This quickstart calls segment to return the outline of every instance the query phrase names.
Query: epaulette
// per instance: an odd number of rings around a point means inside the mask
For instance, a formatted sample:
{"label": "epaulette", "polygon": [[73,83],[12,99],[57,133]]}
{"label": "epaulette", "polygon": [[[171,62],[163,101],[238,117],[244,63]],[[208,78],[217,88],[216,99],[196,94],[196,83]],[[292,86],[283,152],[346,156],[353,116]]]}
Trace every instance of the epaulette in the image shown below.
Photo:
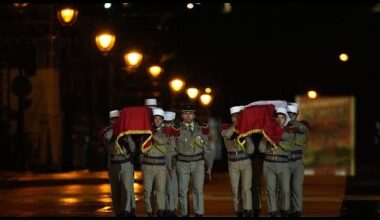
{"label": "epaulette", "polygon": [[208,125],[206,126],[201,126],[203,136],[204,135],[208,135],[209,133],[209,129]]}
{"label": "epaulette", "polygon": [[181,134],[180,133],[179,129],[177,129],[173,127],[165,127],[162,132],[164,134],[168,135],[172,135],[176,137],[177,137]]}

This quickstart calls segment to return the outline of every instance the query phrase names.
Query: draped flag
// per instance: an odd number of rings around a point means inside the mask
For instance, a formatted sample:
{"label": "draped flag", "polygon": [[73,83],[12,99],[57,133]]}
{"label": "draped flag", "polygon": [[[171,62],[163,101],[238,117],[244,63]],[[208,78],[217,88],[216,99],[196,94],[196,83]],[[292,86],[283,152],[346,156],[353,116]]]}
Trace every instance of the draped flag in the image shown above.
{"label": "draped flag", "polygon": [[[245,108],[248,107],[256,105],[269,105],[271,104],[275,106],[275,108],[281,107],[286,109],[287,107],[287,101],[281,100],[264,100],[262,101],[258,101],[252,102],[249,104],[245,106]],[[286,120],[285,125],[287,125],[290,120],[290,119],[287,113],[286,116]]]}
{"label": "draped flag", "polygon": [[141,146],[141,151],[144,153],[150,149],[152,145],[152,136],[153,132],[152,123],[152,111],[149,107],[145,106],[137,106],[133,107],[127,107],[123,108],[119,117],[113,128],[116,136],[117,137],[116,146],[122,152],[121,147],[118,143],[119,138],[125,135],[136,134],[147,134],[148,136],[143,142]]}
{"label": "draped flag", "polygon": [[275,119],[275,106],[272,104],[267,104],[265,105],[251,105],[245,108],[240,114],[239,120],[237,124],[234,128],[237,133],[239,134],[238,139],[239,144],[243,144],[240,139],[251,135],[254,133],[261,133],[273,146],[276,149],[282,135],[283,135],[284,129],[279,126]]}

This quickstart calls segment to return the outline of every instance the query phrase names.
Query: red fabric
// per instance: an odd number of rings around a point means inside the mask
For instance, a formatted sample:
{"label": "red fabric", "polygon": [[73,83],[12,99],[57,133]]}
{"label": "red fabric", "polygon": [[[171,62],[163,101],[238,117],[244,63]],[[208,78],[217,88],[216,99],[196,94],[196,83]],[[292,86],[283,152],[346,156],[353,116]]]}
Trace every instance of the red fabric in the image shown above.
{"label": "red fabric", "polygon": [[202,127],[202,134],[204,135],[208,135],[209,133],[209,127],[208,126],[206,127]]}
{"label": "red fabric", "polygon": [[152,112],[150,108],[149,107],[141,106],[142,107],[139,106],[135,107],[125,107],[121,112],[120,116],[113,127],[116,137],[119,136],[120,133],[128,131],[141,131],[148,130],[153,131],[152,124]]}
{"label": "red fabric", "polygon": [[259,129],[263,131],[267,136],[270,140],[277,144],[279,141],[284,131],[284,129],[279,126],[275,119],[275,105],[254,105],[244,109],[240,114],[239,120],[235,128],[240,133],[238,134],[243,134],[251,131],[255,129]]}
{"label": "red fabric", "polygon": [[220,127],[220,131],[222,131],[231,127],[233,125],[231,124],[221,124]]}
{"label": "red fabric", "polygon": [[178,137],[180,135],[180,131],[179,130],[172,127],[165,127],[163,131],[163,133],[168,135],[172,135],[176,137]]}
{"label": "red fabric", "polygon": [[[127,132],[131,134],[152,134],[153,130],[152,125],[152,111],[149,107],[145,106],[137,106],[133,107],[126,107],[122,110],[120,115],[113,128],[117,138],[121,133]],[[146,143],[145,140],[141,147],[143,152],[151,146],[151,142],[149,139]]]}

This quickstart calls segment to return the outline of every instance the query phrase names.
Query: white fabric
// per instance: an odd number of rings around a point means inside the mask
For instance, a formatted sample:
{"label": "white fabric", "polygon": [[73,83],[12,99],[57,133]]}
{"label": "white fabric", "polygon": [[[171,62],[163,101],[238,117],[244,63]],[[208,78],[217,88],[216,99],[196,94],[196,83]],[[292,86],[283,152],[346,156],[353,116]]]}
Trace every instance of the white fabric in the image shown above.
{"label": "white fabric", "polygon": [[150,98],[152,99],[145,99],[145,105],[150,106],[157,106],[157,100],[154,98]]}
{"label": "white fabric", "polygon": [[238,113],[242,110],[242,106],[234,106],[230,108],[230,113],[231,115],[237,113]]}
{"label": "white fabric", "polygon": [[176,113],[174,112],[169,111],[165,111],[164,116],[164,121],[171,121],[175,119]]}
{"label": "white fabric", "polygon": [[120,115],[120,111],[118,110],[112,110],[114,111],[110,111],[109,114],[109,118],[119,117]]}
{"label": "white fabric", "polygon": [[298,104],[294,105],[295,104],[291,104],[289,105],[288,103],[287,107],[287,111],[293,113],[298,114]]}
{"label": "white fabric", "polygon": [[164,117],[165,114],[163,109],[159,108],[154,108],[153,111],[153,116],[160,116]]}

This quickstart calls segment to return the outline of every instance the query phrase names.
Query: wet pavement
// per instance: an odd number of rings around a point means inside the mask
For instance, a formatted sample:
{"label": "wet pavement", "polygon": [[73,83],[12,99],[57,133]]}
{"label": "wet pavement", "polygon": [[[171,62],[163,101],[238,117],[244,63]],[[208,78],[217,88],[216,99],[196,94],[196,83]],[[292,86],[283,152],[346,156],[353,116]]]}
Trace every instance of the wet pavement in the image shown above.
{"label": "wet pavement", "polygon": [[[88,217],[92,216],[99,217],[109,217],[114,216],[112,212],[110,193],[107,172],[103,171],[93,172],[86,170],[61,173],[42,174],[24,173],[0,172],[0,205],[1,209],[0,216],[35,217],[49,216],[62,217]],[[346,186],[346,178],[333,176],[305,176],[304,193],[304,216],[339,216]],[[212,182],[206,182],[204,187],[205,197],[205,216],[234,216],[232,201],[232,196],[227,171],[214,173]],[[135,176],[136,181],[135,186],[137,210],[136,211],[137,216],[145,216],[145,209],[142,197],[141,173],[137,172]],[[266,196],[264,190],[262,190],[262,200],[263,216],[267,216],[266,209]]]}

